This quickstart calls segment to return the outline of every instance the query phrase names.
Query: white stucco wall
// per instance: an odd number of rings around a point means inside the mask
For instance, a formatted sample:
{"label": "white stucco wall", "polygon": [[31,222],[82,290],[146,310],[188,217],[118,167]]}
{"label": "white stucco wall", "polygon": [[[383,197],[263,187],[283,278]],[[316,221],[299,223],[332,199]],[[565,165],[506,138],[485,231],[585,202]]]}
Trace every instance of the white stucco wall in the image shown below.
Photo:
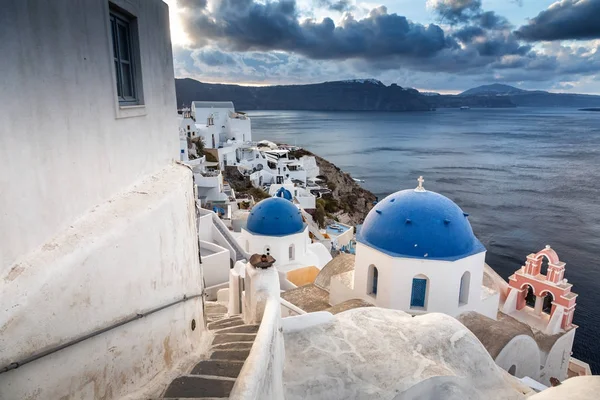
{"label": "white stucco wall", "polygon": [[256,269],[248,263],[245,268],[244,321],[249,322],[259,322],[260,326],[250,353],[243,366],[231,392],[229,398],[237,400],[252,400],[256,399],[273,400],[284,399],[283,386],[283,373],[285,354],[280,302],[278,273],[275,267],[264,269]]}
{"label": "white stucco wall", "polygon": [[[282,272],[286,272],[298,268],[309,266],[314,266],[320,269],[329,261],[323,252],[323,248],[317,247],[317,251],[314,253],[315,245],[310,243],[307,227],[302,232],[290,235],[282,236],[266,236],[253,234],[245,229],[242,229],[238,242],[242,248],[250,254],[261,254],[266,253],[268,247],[270,250],[269,254],[276,259],[275,266]],[[290,261],[289,252],[289,246],[294,245],[294,257]]]}
{"label": "white stucco wall", "polygon": [[202,259],[202,263],[205,282],[206,286],[208,287],[228,282],[229,278],[230,264],[230,254],[229,250],[210,242],[204,241],[200,241]]}
{"label": "white stucco wall", "polygon": [[512,366],[516,366],[514,375],[519,378],[527,376],[535,380],[539,380],[540,370],[540,354],[538,346],[534,339],[526,335],[518,335],[505,345],[495,359],[496,364],[506,371],[510,371]]}
{"label": "white stucco wall", "polygon": [[8,270],[17,259],[33,251],[60,230],[68,227],[74,219],[147,174],[155,172],[179,156],[179,147],[173,67],[167,5],[159,0],[118,0],[112,1],[137,16],[144,100],[144,106],[122,110],[118,107],[111,39],[109,33],[109,2],[105,0],[84,0],[72,2],[34,0],[5,2],[0,17],[2,32],[0,54],[11,55],[0,57],[0,69],[3,77],[0,81],[0,158],[3,162],[0,178],[0,209],[5,210],[0,215],[0,273]]}
{"label": "white stucco wall", "polygon": [[[403,310],[415,314],[420,314],[426,312],[441,312],[452,316],[456,316],[466,311],[476,311],[480,308],[485,252],[477,254],[453,262],[433,260],[393,257],[360,243],[357,244],[354,280],[354,289],[356,297],[364,299],[380,307]],[[410,304],[412,288],[412,279],[418,275],[425,275],[428,279],[426,309],[411,309]],[[471,274],[470,279],[468,303],[463,305],[459,305],[460,282],[463,275],[467,270]],[[378,268],[378,290],[376,296],[370,295],[369,280],[368,274],[370,264]]]}
{"label": "white stucco wall", "polygon": [[[24,258],[7,273],[0,273],[0,333],[0,365],[3,366],[108,326],[125,318],[201,292],[202,279],[198,256],[192,175],[188,168],[178,165],[172,165],[145,179],[129,189],[101,204],[60,232],[36,251]],[[203,324],[201,299],[197,298],[156,313],[0,375],[0,399],[56,399],[72,400],[89,399],[115,399],[143,385],[158,374],[167,371],[180,359],[193,351],[199,342]],[[196,330],[191,330],[191,320],[196,319]]]}
{"label": "white stucco wall", "polygon": [[548,354],[542,353],[542,364],[544,367],[540,375],[540,382],[550,387],[550,378],[553,377],[561,381],[565,380],[567,377],[567,372],[576,330],[577,329],[571,329],[556,341]]}

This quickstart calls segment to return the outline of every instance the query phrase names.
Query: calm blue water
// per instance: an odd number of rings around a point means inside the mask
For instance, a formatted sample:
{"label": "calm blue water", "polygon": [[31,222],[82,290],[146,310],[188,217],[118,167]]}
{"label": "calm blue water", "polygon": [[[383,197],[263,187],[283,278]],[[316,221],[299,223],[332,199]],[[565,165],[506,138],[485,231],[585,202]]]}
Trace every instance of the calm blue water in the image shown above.
{"label": "calm blue water", "polygon": [[590,363],[595,373],[600,373],[600,220],[600,113],[555,109],[520,108],[516,109],[449,110],[421,113],[251,111],[254,140],[267,139],[301,146],[329,160],[356,178],[365,179],[363,185],[381,198],[397,190],[416,187],[418,175],[424,175],[426,188],[443,194],[457,202],[470,216],[471,223],[477,235],[488,250],[487,262],[505,278],[523,265],[526,255],[538,251],[549,243],[567,264],[565,277],[574,284],[573,291],[579,294],[574,320],[579,325],[574,346],[574,355]]}

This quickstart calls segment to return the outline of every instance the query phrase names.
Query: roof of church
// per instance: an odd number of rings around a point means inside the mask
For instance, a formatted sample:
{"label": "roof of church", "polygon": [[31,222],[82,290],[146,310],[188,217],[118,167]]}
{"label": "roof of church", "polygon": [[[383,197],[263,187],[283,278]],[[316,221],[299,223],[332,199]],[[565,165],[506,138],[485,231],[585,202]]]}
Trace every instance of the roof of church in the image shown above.
{"label": "roof of church", "polygon": [[400,191],[392,194],[376,204],[366,217],[361,230],[357,238],[359,242],[395,257],[402,257],[452,261],[485,251],[484,247],[475,236],[465,213],[451,200],[444,196],[437,193],[424,190],[420,185],[419,188]]}
{"label": "roof of church", "polygon": [[276,197],[283,198],[289,201],[291,201],[293,198],[291,192],[283,187],[281,187],[276,193]]}
{"label": "roof of church", "polygon": [[314,284],[319,287],[329,291],[330,287],[331,278],[342,273],[354,270],[355,266],[355,255],[346,253],[340,253],[326,264],[321,270],[315,279]]}
{"label": "roof of church", "polygon": [[271,197],[260,202],[254,206],[248,217],[246,228],[250,233],[267,236],[285,236],[301,232],[305,229],[306,225],[303,220],[299,209],[289,201],[278,197]]}

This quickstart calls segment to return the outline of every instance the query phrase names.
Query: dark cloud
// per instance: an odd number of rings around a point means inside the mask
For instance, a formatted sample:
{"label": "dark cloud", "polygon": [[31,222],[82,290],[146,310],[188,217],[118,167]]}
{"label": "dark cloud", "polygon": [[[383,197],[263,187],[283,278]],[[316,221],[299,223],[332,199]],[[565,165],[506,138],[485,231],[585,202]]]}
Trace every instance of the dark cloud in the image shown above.
{"label": "dark cloud", "polygon": [[298,53],[314,59],[376,58],[398,56],[422,58],[431,56],[443,49],[457,45],[452,38],[446,37],[443,30],[435,24],[425,25],[414,23],[396,14],[388,14],[386,8],[382,6],[372,10],[366,18],[358,20],[348,13],[337,27],[331,18],[326,18],[321,21],[309,20],[300,23],[295,1],[289,0],[261,3],[250,0],[220,0],[212,12],[201,9],[183,15],[184,28],[193,41],[196,48],[211,43],[217,43],[235,51],[270,50],[279,50]]}
{"label": "dark cloud", "polygon": [[318,0],[319,6],[326,8],[332,11],[343,12],[353,11],[355,8],[351,0]]}
{"label": "dark cloud", "polygon": [[[566,80],[575,76],[594,76],[600,69],[600,48],[561,46],[558,42],[540,44],[534,48],[521,41],[506,18],[481,8],[481,0],[431,0],[427,3],[451,25],[445,31],[436,24],[425,25],[413,22],[398,14],[391,13],[383,6],[374,9],[364,18],[356,19],[351,12],[345,12],[340,22],[336,24],[330,17],[322,20],[303,19],[306,14],[300,14],[295,0],[212,0],[208,2],[197,0],[180,0],[179,4],[187,9],[181,14],[184,28],[192,43],[187,52],[174,51],[178,76],[205,76],[216,81],[238,80],[248,82],[300,83],[308,77],[312,80],[331,80],[339,77],[376,76],[395,76],[404,70],[408,75],[458,77],[463,80],[486,79],[512,82]],[[323,8],[340,3],[334,0],[323,0]]]}
{"label": "dark cloud", "polygon": [[563,0],[553,4],[546,10],[541,12],[526,25],[520,27],[515,33],[520,39],[531,41],[577,40],[582,40],[600,38],[600,0]]}
{"label": "dark cloud", "polygon": [[469,21],[480,14],[482,11],[482,5],[481,0],[429,0],[429,4],[434,11],[439,14],[442,22],[450,23],[452,24]]}
{"label": "dark cloud", "polygon": [[502,29],[507,29],[511,28],[511,25],[507,19],[503,17],[498,15],[492,11],[483,12],[475,18],[475,22],[477,22],[482,28],[495,30]]}

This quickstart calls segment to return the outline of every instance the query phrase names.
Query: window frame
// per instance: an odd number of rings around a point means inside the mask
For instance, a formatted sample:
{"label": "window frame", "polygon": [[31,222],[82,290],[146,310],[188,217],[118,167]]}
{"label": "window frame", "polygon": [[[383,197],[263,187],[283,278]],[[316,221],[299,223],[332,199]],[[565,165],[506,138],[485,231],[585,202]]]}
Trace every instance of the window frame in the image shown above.
{"label": "window frame", "polygon": [[[147,114],[144,98],[143,78],[141,64],[141,51],[139,21],[140,10],[138,5],[132,3],[124,0],[111,0],[105,2],[106,31],[108,40],[107,45],[110,57],[109,60],[113,78],[113,88],[116,119],[143,116]],[[118,92],[118,86],[119,72],[115,65],[115,50],[119,47],[113,45],[113,28],[112,21],[113,15],[121,19],[129,22],[129,39],[132,85],[135,89],[135,100],[127,98],[122,101]]]}
{"label": "window frame", "polygon": [[[423,274],[418,274],[413,277],[411,282],[410,303],[410,309],[417,311],[427,311],[428,302],[429,286],[430,282],[428,277]],[[418,299],[420,299],[420,295],[418,298],[415,292],[415,281],[425,281],[425,286],[423,296],[423,304],[421,305],[415,304]]]}
{"label": "window frame", "polygon": [[[133,47],[133,37],[132,33],[133,23],[132,19],[112,7],[110,11],[110,15],[113,56],[113,61],[116,65],[116,76],[117,94],[120,104],[125,105],[138,105],[139,101],[136,78],[137,74],[136,68],[137,64],[135,59]],[[124,70],[123,65],[129,65],[129,77],[131,96],[125,96]],[[123,50],[121,46],[125,42],[126,49],[125,52],[129,60],[122,58]],[[125,30],[125,38],[121,37],[120,26]]]}

